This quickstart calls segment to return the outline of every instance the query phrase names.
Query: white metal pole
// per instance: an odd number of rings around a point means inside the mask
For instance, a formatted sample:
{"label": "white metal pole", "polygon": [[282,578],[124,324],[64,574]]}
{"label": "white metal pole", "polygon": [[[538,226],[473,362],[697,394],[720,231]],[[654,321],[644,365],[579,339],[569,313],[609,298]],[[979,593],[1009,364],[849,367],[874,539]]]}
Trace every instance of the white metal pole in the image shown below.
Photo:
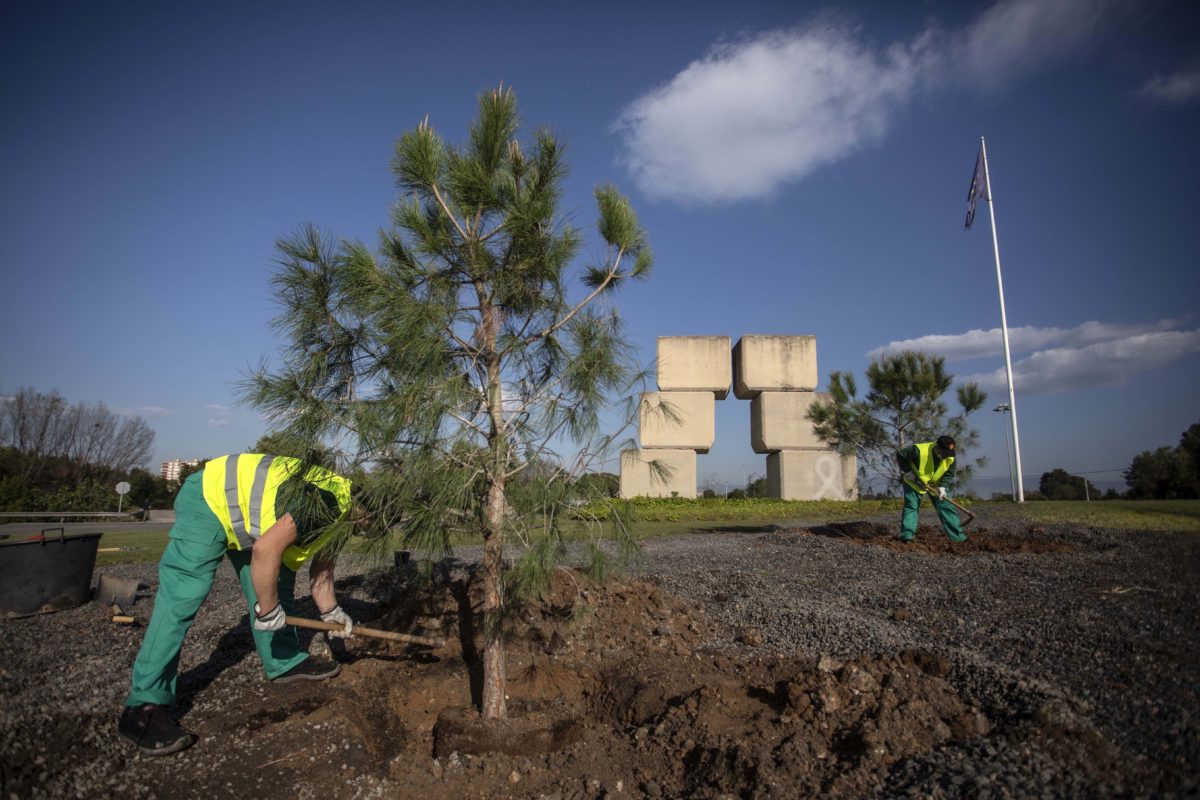
{"label": "white metal pole", "polygon": [[[1012,455],[1012,443],[1011,439],[1012,423],[1008,408],[1006,404],[1005,416],[1006,430],[1006,439],[1009,449],[1009,457],[1011,463]],[[1017,502],[1017,488],[1020,483],[1020,476],[1012,469],[1012,493],[1010,495],[1012,502]]]}
{"label": "white metal pole", "polygon": [[988,205],[992,231],[1000,305],[1003,341],[1006,367],[1009,403],[1009,411],[1012,417],[1013,448],[1015,457],[1017,484],[1017,502],[1024,502],[1023,484],[1016,405],[1013,385],[1010,348],[1006,317],[1000,260],[994,210],[985,141],[981,135],[981,149],[985,174],[986,197]]}
{"label": "white metal pole", "polygon": [[1001,405],[994,410],[1002,412],[1002,423],[1004,427],[1006,442],[1006,454],[1010,479],[1010,495],[1013,501],[1016,502],[1016,481],[1013,473],[1011,439],[1009,428],[1008,409],[1006,405]]}

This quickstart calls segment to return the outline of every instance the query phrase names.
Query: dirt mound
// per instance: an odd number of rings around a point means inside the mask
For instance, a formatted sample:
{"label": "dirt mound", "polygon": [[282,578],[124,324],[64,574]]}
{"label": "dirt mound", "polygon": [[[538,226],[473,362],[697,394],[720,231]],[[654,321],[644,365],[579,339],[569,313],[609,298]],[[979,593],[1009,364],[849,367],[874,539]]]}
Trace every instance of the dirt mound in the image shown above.
{"label": "dirt mound", "polygon": [[846,539],[857,544],[882,547],[898,551],[913,551],[947,555],[967,555],[979,553],[1050,553],[1073,552],[1080,549],[1077,544],[1052,540],[1044,537],[1039,529],[1029,528],[1024,536],[1000,532],[981,526],[967,529],[968,540],[964,542],[951,542],[940,527],[919,524],[914,541],[906,543],[898,540],[897,524],[864,521],[830,523],[809,528],[792,528],[775,531],[772,536],[773,541],[794,542],[800,537],[815,535]]}
{"label": "dirt mound", "polygon": [[[429,583],[401,582],[374,627],[442,633],[448,642],[440,651],[355,638],[341,656],[347,663],[339,679],[296,689],[282,687],[265,695],[265,706],[242,718],[266,748],[271,740],[295,743],[293,756],[270,761],[272,770],[293,771],[319,796],[344,796],[356,776],[384,777],[430,800],[472,797],[691,797],[862,796],[899,760],[931,752],[942,745],[988,737],[993,726],[980,710],[969,706],[947,678],[947,661],[923,650],[842,662],[801,656],[760,658],[749,645],[743,658],[703,651],[711,624],[677,599],[640,580],[597,586],[578,573],[563,571],[540,600],[527,603],[512,613],[508,632],[509,720],[481,720],[475,710],[481,679],[474,642],[478,624],[464,609],[476,608],[477,588],[466,573]],[[253,785],[259,763],[252,757],[240,760],[247,774],[221,776],[233,785]]]}

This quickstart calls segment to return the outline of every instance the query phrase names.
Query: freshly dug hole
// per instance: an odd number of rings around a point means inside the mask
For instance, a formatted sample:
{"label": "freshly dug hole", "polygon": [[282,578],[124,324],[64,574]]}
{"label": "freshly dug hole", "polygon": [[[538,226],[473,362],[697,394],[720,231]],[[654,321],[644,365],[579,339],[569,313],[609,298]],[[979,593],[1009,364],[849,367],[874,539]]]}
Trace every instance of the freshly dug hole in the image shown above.
{"label": "freshly dug hole", "polygon": [[[441,764],[478,756],[477,767],[519,775],[522,797],[607,776],[633,779],[647,797],[729,793],[745,797],[770,796],[770,789],[845,797],[861,795],[899,759],[926,753],[942,745],[988,735],[992,726],[981,711],[970,707],[947,680],[947,661],[934,654],[917,650],[844,662],[801,655],[761,657],[750,647],[742,658],[703,650],[712,625],[678,600],[639,580],[594,585],[578,572],[561,572],[543,597],[514,610],[508,634],[509,720],[483,720],[473,707],[474,642],[463,642],[456,615],[477,592],[468,573],[423,585],[402,585],[374,625],[384,627],[390,618],[443,629],[450,643],[425,664],[409,661],[400,646],[356,650],[360,658],[343,673],[349,689],[385,698],[403,734],[390,725],[353,725],[364,751],[393,754],[387,774],[397,780],[427,781],[431,770],[439,776],[432,797],[452,797],[471,772],[443,772]],[[350,713],[357,703],[336,703],[339,710]],[[369,741],[377,734],[390,741]]]}

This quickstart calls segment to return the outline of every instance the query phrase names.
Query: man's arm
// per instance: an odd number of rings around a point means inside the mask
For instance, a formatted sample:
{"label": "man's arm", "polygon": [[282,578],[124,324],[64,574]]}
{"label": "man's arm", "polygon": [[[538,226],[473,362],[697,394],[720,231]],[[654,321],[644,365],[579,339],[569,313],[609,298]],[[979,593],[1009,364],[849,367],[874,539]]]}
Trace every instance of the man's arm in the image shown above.
{"label": "man's arm", "polygon": [[334,588],[334,559],[318,554],[310,562],[310,578],[311,594],[320,614],[328,613],[338,606]]}
{"label": "man's arm", "polygon": [[260,610],[265,613],[275,608],[279,604],[278,583],[284,550],[295,542],[297,534],[296,526],[290,514],[284,514],[255,543],[251,551],[251,580]]}
{"label": "man's arm", "polygon": [[327,634],[339,638],[352,636],[354,622],[337,601],[334,588],[334,558],[318,553],[310,563],[310,580],[312,597],[323,621],[343,625],[342,631]]}
{"label": "man's arm", "polygon": [[939,481],[939,485],[949,490],[954,488],[956,483],[956,470],[957,462],[956,460],[948,466],[947,470]]}

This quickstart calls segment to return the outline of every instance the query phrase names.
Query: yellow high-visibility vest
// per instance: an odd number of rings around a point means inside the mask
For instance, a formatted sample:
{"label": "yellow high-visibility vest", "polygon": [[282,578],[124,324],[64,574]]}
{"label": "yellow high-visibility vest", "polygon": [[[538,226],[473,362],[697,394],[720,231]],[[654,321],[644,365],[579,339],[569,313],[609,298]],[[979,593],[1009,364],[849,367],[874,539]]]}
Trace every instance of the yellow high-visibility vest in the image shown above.
{"label": "yellow high-visibility vest", "polygon": [[[942,459],[935,467],[933,454],[934,442],[915,444],[919,454],[919,459],[916,469],[916,474],[921,481],[928,485],[933,485],[944,475],[955,460],[953,456]],[[920,493],[925,493],[923,490],[906,480],[906,484]]]}
{"label": "yellow high-visibility vest", "polygon": [[[298,459],[257,454],[239,454],[224,456],[208,461],[203,471],[203,495],[208,505],[223,525],[229,549],[248,550],[276,521],[276,500],[279,489],[288,480],[298,475],[305,465]],[[351,481],[320,467],[311,466],[303,476],[303,481],[330,492],[336,499],[342,517],[348,512],[351,504]],[[325,545],[331,532],[327,532],[317,540],[305,546],[294,544],[285,549],[282,559],[284,565],[295,571]]]}

